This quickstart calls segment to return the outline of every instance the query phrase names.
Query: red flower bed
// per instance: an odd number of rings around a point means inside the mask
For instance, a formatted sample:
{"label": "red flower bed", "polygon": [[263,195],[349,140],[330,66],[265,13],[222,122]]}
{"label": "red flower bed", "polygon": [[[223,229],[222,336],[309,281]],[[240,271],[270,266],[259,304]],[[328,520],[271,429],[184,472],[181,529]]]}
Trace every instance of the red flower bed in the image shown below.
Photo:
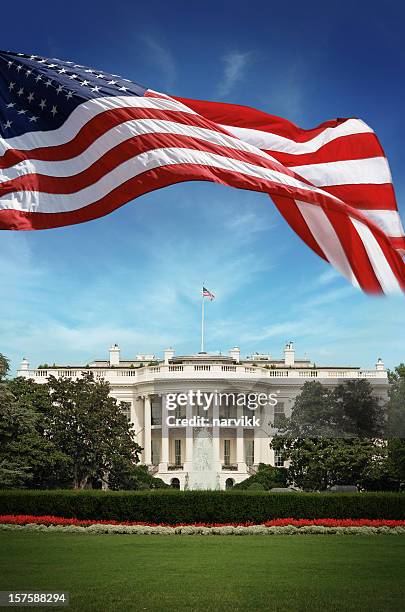
{"label": "red flower bed", "polygon": [[[127,521],[103,520],[84,520],[73,518],[67,518],[52,516],[16,515],[0,515],[0,524],[10,524],[23,525],[35,523],[36,524],[70,526],[68,525],[83,526],[87,526],[97,524],[134,526],[135,525],[158,527],[156,526],[173,527],[195,526],[198,527],[251,526],[254,524],[249,522],[243,523],[206,523],[180,524],[172,525],[164,523],[151,523]],[[381,527],[385,526],[390,527],[405,526],[405,520],[367,519],[303,519],[281,518],[267,521],[263,523],[266,527],[276,527],[289,526],[302,527],[315,525],[329,527]]]}

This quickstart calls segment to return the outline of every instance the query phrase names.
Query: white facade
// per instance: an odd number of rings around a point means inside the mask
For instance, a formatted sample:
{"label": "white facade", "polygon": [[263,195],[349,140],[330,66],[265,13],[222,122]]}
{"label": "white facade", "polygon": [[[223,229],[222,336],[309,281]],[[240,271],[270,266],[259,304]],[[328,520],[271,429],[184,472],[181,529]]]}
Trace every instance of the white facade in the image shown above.
{"label": "white facade", "polygon": [[[31,369],[25,357],[17,374],[43,384],[49,376],[78,378],[84,370],[93,372],[96,379],[104,379],[111,384],[111,395],[121,402],[129,420],[133,423],[137,442],[143,447],[142,462],[148,466],[152,474],[161,478],[167,483],[185,488],[189,487],[195,459],[195,440],[200,429],[189,425],[191,417],[204,416],[212,423],[218,423],[215,419],[252,416],[246,405],[229,406],[217,397],[219,393],[226,392],[245,396],[261,393],[277,395],[277,402],[272,414],[290,414],[295,397],[299,394],[304,381],[316,380],[331,388],[348,379],[366,378],[373,386],[375,396],[382,401],[386,399],[388,386],[387,372],[380,358],[374,370],[362,370],[357,367],[320,367],[305,359],[296,359],[293,345],[290,341],[285,347],[283,359],[274,359],[270,356],[256,353],[242,360],[238,347],[231,349],[228,356],[202,353],[188,356],[176,356],[173,349],[167,349],[161,359],[151,355],[138,355],[134,360],[121,360],[119,346],[111,347],[108,361],[95,361],[85,366],[56,366]],[[211,441],[213,457],[213,467],[217,476],[217,485],[222,489],[247,478],[260,462],[278,466],[282,465],[269,446],[271,435],[267,406],[254,411],[261,422],[260,426],[242,425],[209,426],[207,430]],[[218,394],[208,410],[189,401],[172,412],[167,409],[167,399],[175,394],[187,393],[191,391]],[[185,423],[169,426],[167,415],[181,419],[186,419]]]}

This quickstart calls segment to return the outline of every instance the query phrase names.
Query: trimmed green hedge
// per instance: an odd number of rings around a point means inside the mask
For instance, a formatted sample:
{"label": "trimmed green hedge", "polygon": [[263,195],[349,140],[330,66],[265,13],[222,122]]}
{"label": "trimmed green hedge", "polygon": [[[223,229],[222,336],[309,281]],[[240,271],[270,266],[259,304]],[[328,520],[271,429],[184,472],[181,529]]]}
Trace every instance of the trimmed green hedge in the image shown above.
{"label": "trimmed green hedge", "polygon": [[359,493],[355,494],[309,493],[273,493],[257,491],[179,491],[170,490],[121,492],[87,490],[83,491],[61,490],[44,491],[22,490],[0,491],[0,514],[51,515],[69,518],[150,522],[174,524],[179,523],[217,523],[250,522],[257,523],[275,518],[334,518],[405,519],[405,494],[397,493]]}

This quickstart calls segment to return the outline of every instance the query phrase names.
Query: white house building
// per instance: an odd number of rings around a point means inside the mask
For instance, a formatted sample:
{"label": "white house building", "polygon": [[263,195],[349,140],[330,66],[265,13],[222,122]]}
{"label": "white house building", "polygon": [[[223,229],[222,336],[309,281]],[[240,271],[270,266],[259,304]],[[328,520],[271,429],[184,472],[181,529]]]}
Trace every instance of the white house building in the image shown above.
{"label": "white house building", "polygon": [[[386,400],[388,387],[387,372],[381,359],[377,362],[374,370],[365,370],[351,366],[321,367],[306,359],[296,359],[293,342],[285,345],[283,359],[274,359],[269,355],[256,353],[241,359],[240,349],[236,347],[230,350],[228,355],[202,353],[177,357],[173,349],[164,350],[163,359],[152,355],[137,355],[135,359],[122,359],[118,345],[111,346],[108,359],[77,366],[47,366],[31,369],[28,361],[23,358],[18,375],[44,384],[49,376],[78,378],[84,370],[93,372],[96,379],[104,379],[111,384],[111,395],[120,401],[129,421],[133,423],[137,442],[143,447],[142,462],[149,467],[150,472],[175,487],[188,488],[216,487],[223,489],[247,478],[261,462],[280,467],[284,464],[269,446],[277,416],[290,413],[295,398],[306,381],[316,380],[331,388],[346,380],[366,378],[372,384],[376,398],[382,401]],[[259,394],[277,399],[263,403],[253,411],[248,404],[248,398]],[[227,401],[227,394],[238,398],[237,404]],[[197,402],[190,393],[200,392],[201,401]],[[201,424],[197,417],[207,418],[206,424]],[[257,422],[251,422],[254,413]],[[176,405],[173,410],[173,397]]]}

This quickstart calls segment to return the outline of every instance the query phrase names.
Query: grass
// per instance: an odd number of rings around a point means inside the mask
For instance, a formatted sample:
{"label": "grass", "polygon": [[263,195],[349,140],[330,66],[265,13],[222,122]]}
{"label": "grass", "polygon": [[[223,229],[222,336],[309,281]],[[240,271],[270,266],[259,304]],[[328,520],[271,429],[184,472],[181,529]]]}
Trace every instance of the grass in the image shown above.
{"label": "grass", "polygon": [[146,536],[19,533],[2,532],[0,536],[0,590],[59,590],[70,591],[71,610],[118,611],[142,610],[163,611],[259,610],[294,611],[391,611],[403,609],[405,598],[405,536],[389,536]]}

